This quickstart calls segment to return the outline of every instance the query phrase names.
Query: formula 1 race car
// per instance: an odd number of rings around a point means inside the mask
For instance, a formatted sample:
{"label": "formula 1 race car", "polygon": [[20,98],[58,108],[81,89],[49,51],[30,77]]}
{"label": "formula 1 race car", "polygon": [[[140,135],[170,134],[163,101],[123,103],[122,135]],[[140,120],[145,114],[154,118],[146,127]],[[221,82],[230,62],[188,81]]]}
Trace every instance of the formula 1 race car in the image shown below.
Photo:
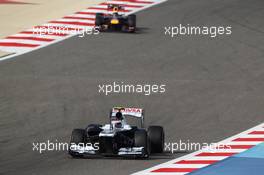
{"label": "formula 1 race car", "polygon": [[[74,129],[72,133],[69,150],[69,154],[73,157],[82,157],[85,155],[91,155],[114,156],[132,156],[135,158],[147,158],[152,153],[162,153],[164,148],[164,129],[160,126],[149,126],[147,130],[144,127],[144,110],[139,108],[131,108],[115,107],[110,111],[109,124],[104,125],[96,124],[90,124],[84,129]],[[140,122],[139,126],[132,126],[126,123],[128,118],[138,119],[136,120]]]}
{"label": "formula 1 race car", "polygon": [[100,31],[112,30],[116,30],[121,31],[133,33],[136,29],[136,15],[133,14],[126,16],[123,14],[118,13],[123,10],[124,10],[124,6],[115,4],[108,4],[107,8],[108,14],[98,13],[96,13],[95,22],[95,26],[97,29],[98,27]]}

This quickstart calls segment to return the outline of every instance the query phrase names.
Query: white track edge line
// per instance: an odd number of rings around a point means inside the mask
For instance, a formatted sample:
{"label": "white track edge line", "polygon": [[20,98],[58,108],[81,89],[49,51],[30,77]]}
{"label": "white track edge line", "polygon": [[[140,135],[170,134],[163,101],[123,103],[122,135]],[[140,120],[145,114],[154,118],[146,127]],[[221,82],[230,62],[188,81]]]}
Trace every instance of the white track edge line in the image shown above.
{"label": "white track edge line", "polygon": [[[189,159],[194,156],[200,153],[204,152],[204,150],[199,150],[192,153],[186,155],[169,161],[161,164],[159,164],[150,168],[148,168],[144,170],[139,171],[132,174],[130,175],[145,175],[154,174],[150,172],[152,171],[163,167],[166,165],[174,163],[182,160]],[[253,131],[260,127],[263,127],[264,123],[262,123],[258,125],[247,130],[230,137],[216,143],[227,143],[239,137],[247,134],[251,131]],[[262,129],[263,131],[264,129],[264,128]],[[160,175],[159,172],[158,174]],[[169,174],[168,172],[167,174]]]}

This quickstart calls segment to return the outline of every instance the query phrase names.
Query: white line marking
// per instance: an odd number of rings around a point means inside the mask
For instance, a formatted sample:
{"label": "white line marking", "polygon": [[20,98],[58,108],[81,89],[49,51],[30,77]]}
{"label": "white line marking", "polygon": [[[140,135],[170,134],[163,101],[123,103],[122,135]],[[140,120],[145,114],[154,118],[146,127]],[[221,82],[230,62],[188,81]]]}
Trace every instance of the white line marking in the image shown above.
{"label": "white line marking", "polygon": [[[0,58],[0,61],[2,61],[16,57],[32,51],[37,50],[52,44],[59,42],[77,35],[81,33],[71,33],[70,31],[70,34],[66,36],[62,37],[57,37],[59,38],[55,40],[50,42],[41,42],[41,44],[39,47],[31,48],[26,48],[10,47],[0,46],[0,49],[4,51],[13,52],[17,52],[17,53]],[[132,14],[146,9],[153,6],[160,4],[167,1],[168,0],[153,0],[147,1],[145,0],[145,2],[154,2],[151,4],[146,4],[134,1],[136,2],[125,2],[125,4],[132,5],[137,5],[142,6],[144,7],[136,8],[132,8],[135,9],[130,12],[126,13],[126,15]],[[71,25],[59,24],[51,23],[47,23],[40,26],[59,26],[63,27],[80,28],[86,27],[89,28],[87,26]],[[83,11],[94,12],[105,12],[105,10],[95,10],[87,8],[88,9],[84,10]],[[69,16],[75,16],[83,15],[88,17],[93,16],[94,19],[94,15],[77,14],[73,14]],[[39,43],[39,41],[37,42],[30,41],[29,43]],[[113,1],[115,4],[115,2],[120,4],[120,1]],[[27,30],[28,31],[34,31],[34,29],[35,28]],[[56,20],[60,20],[62,19],[58,19]],[[83,12],[81,11],[79,11],[79,12]],[[2,41],[1,39],[0,42]]]}
{"label": "white line marking", "polygon": [[[132,174],[135,175],[150,175],[154,174],[159,175],[176,174],[178,173],[168,173],[164,172],[164,173],[157,172],[153,172],[151,171],[157,170],[161,168],[169,168],[174,167],[176,162],[179,162],[185,160],[222,160],[231,156],[196,156],[196,155],[209,151],[200,150],[184,156],[158,165]],[[241,141],[237,142],[238,141],[232,141],[238,138],[255,138],[257,137],[252,137],[250,133],[254,131],[264,131],[264,123],[260,123],[262,124],[256,126],[241,133],[228,138],[222,141],[218,142],[218,144],[233,145],[257,145],[264,142]],[[235,152],[240,153],[248,149],[232,149],[227,151],[228,152],[222,151],[225,153],[232,152],[232,150],[235,150]],[[189,165],[185,165],[185,168],[197,168],[197,164],[187,164]],[[181,175],[185,174],[188,174],[188,172],[185,172]],[[256,138],[262,138],[262,136],[258,137]]]}

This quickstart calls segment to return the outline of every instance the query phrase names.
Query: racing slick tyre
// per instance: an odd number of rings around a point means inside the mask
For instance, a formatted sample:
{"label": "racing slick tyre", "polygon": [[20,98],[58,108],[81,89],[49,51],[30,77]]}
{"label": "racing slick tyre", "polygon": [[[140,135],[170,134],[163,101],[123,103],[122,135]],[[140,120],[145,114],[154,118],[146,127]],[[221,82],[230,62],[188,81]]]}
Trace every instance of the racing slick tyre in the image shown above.
{"label": "racing slick tyre", "polygon": [[95,26],[98,27],[102,26],[104,22],[103,14],[101,13],[96,13],[95,22]]}
{"label": "racing slick tyre", "polygon": [[149,126],[148,130],[148,134],[150,145],[150,152],[153,153],[162,153],[164,149],[164,132],[163,127],[159,126]]}
{"label": "racing slick tyre", "polygon": [[86,129],[87,135],[88,136],[92,136],[99,135],[99,133],[103,130],[101,129],[102,125],[98,124],[90,124],[86,127],[85,131]]}
{"label": "racing slick tyre", "polygon": [[147,157],[149,157],[149,146],[147,132],[144,130],[137,130],[136,132],[135,130],[134,141],[134,146],[137,147],[144,147],[144,151],[143,155],[137,157],[149,158]]}
{"label": "racing slick tyre", "polygon": [[[85,130],[83,129],[74,129],[72,132],[70,143],[70,145],[74,144],[77,145],[81,143],[84,143],[85,134]],[[72,157],[77,158],[83,157],[83,156],[75,152],[70,149],[69,148],[69,153]]]}
{"label": "racing slick tyre", "polygon": [[127,21],[128,19],[127,23],[128,21],[129,32],[133,33],[134,31],[135,33],[136,27],[136,15],[132,14],[133,15],[128,15]]}

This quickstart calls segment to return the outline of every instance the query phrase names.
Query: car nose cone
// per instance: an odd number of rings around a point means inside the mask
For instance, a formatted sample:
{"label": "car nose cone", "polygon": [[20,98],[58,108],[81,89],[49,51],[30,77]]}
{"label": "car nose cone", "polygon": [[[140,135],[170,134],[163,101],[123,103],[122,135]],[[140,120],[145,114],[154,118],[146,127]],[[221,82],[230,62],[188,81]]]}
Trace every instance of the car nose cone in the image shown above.
{"label": "car nose cone", "polygon": [[112,19],[111,22],[111,24],[119,24],[119,20],[117,19]]}

